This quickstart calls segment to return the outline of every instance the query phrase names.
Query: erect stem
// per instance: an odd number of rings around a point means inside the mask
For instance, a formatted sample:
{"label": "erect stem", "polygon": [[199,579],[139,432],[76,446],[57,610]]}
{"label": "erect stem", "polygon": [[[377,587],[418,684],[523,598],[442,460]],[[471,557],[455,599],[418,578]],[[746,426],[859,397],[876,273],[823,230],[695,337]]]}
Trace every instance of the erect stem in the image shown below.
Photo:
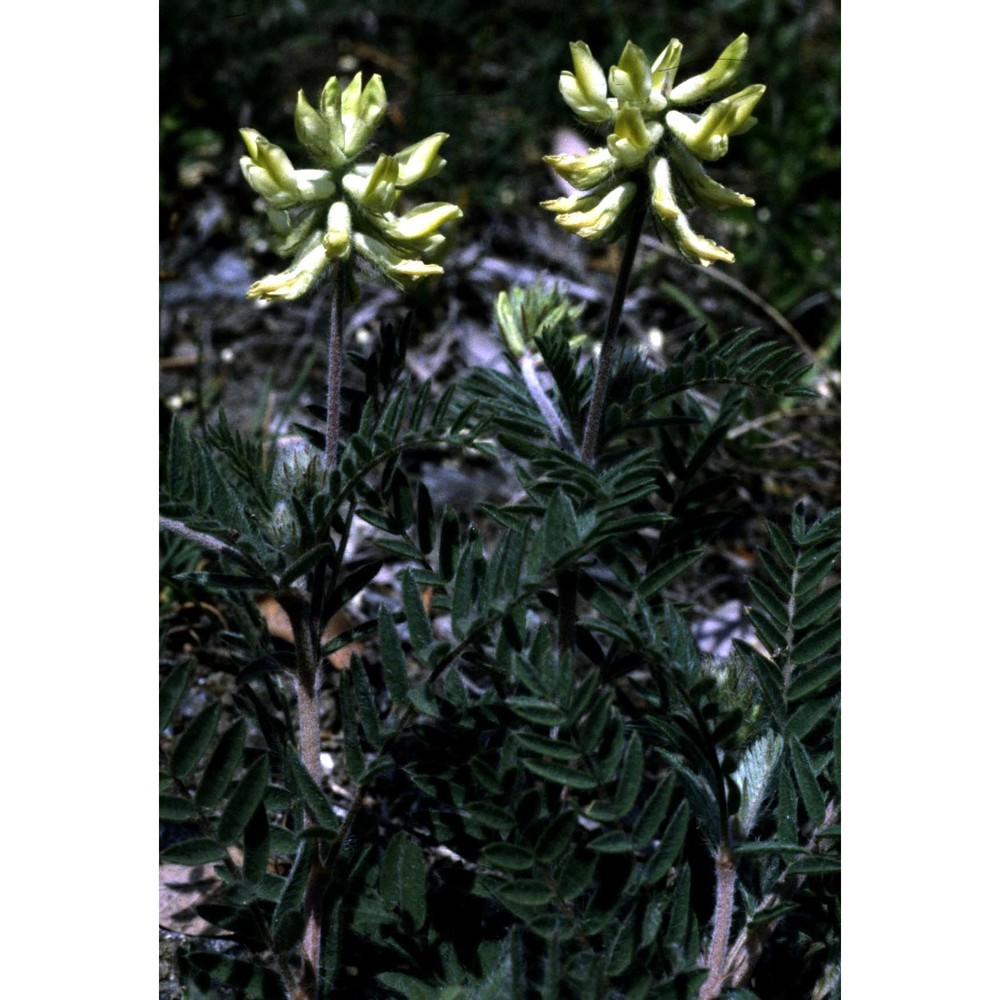
{"label": "erect stem", "polygon": [[596,457],[598,435],[603,412],[610,374],[612,356],[620,324],[626,294],[645,217],[648,198],[648,182],[644,179],[637,184],[637,190],[632,202],[630,219],[599,357],[593,392],[587,415],[581,456],[585,462],[592,464]]}
{"label": "erect stem", "polygon": [[328,469],[332,468],[336,460],[339,438],[342,381],[343,373],[343,320],[346,279],[346,271],[344,265],[335,262],[333,272],[334,289],[328,343],[327,395],[326,399],[327,417],[325,460]]}
{"label": "erect stem", "polygon": [[[776,918],[763,925],[759,924],[752,929],[746,925],[736,938],[728,953],[725,965],[725,975],[731,987],[736,988],[742,987],[749,979],[768,939],[778,926],[780,918]],[[791,898],[796,890],[800,888],[805,879],[804,875],[789,876],[783,873],[771,892],[762,898],[757,906],[757,914],[774,908]],[[839,814],[839,803],[835,800],[828,803],[823,821],[814,831],[805,847],[806,854],[821,854],[827,841],[820,843],[823,834],[837,821]]]}
{"label": "erect stem", "polygon": [[[298,706],[299,752],[308,773],[317,784],[321,784],[319,690],[321,675],[319,667],[319,638],[308,598],[297,589],[291,588],[277,595],[278,602],[289,616],[294,639],[297,669],[295,682]],[[299,988],[295,995],[296,1000],[317,1000],[320,963],[322,904],[325,869],[317,854],[309,872],[304,901],[305,926],[302,947],[303,965]],[[304,821],[306,827],[314,824],[308,809]]]}
{"label": "erect stem", "polygon": [[713,921],[713,930],[708,957],[709,975],[699,991],[698,1000],[715,1000],[719,995],[724,982],[728,940],[731,931],[736,873],[735,861],[723,844],[716,858],[716,897]]}
{"label": "erect stem", "polygon": [[[581,456],[583,461],[592,465],[596,460],[598,438],[610,376],[612,356],[620,326],[622,311],[645,217],[648,198],[648,182],[644,179],[639,182],[632,204],[627,233],[600,351],[594,385],[585,425]],[[569,569],[557,575],[558,609],[558,640],[560,652],[573,654],[577,603],[577,573]]]}

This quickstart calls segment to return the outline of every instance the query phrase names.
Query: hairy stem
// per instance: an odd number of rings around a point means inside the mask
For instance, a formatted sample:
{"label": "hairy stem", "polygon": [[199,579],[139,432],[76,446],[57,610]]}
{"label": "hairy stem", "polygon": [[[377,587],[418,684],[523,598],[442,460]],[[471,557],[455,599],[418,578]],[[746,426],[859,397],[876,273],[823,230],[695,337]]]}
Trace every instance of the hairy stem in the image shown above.
{"label": "hairy stem", "polygon": [[[726,958],[725,967],[725,976],[733,988],[739,988],[748,981],[767,941],[777,928],[779,922],[778,918],[754,928],[744,927],[735,940]],[[761,900],[757,907],[757,912],[762,912],[773,908],[790,899],[805,880],[804,874],[789,878],[782,874],[774,889]],[[839,815],[839,804],[832,800],[827,807],[823,822],[813,833],[805,847],[806,854],[822,854],[823,846],[820,842],[822,836],[830,826],[837,822]]]}
{"label": "hairy stem", "polygon": [[625,298],[645,217],[648,191],[648,182],[639,183],[632,204],[630,221],[602,342],[593,392],[587,415],[582,450],[583,461],[593,464],[596,458],[598,437],[610,375],[612,356],[620,325]]}
{"label": "hairy stem", "polygon": [[[319,687],[321,675],[319,667],[319,636],[307,597],[299,590],[291,588],[278,595],[278,601],[289,616],[295,645],[297,668],[295,684],[298,704],[299,752],[308,773],[317,784],[321,784]],[[305,927],[302,946],[303,966],[296,1000],[317,1000],[320,967],[322,902],[325,878],[325,867],[317,857],[310,868],[304,900]],[[314,822],[307,809],[304,822],[310,827]]]}
{"label": "hairy stem", "polygon": [[731,929],[734,903],[736,872],[735,862],[725,846],[721,846],[716,859],[716,896],[713,923],[713,932],[708,955],[709,975],[698,993],[698,1000],[716,1000],[720,993],[725,980],[726,970],[727,947]]}
{"label": "hairy stem", "polygon": [[[617,276],[599,356],[593,391],[586,418],[581,456],[584,462],[593,465],[596,459],[598,438],[610,376],[613,351],[616,344],[626,294],[645,217],[648,192],[648,181],[639,184],[633,200],[627,234]],[[577,576],[575,571],[566,571],[557,576],[558,605],[558,640],[560,652],[573,654],[574,649],[574,635],[577,612]]]}
{"label": "hairy stem", "polygon": [[334,290],[329,333],[328,348],[327,396],[326,400],[327,414],[325,460],[328,470],[335,464],[339,441],[341,398],[343,371],[343,319],[346,282],[346,272],[342,264],[335,264],[333,272]]}

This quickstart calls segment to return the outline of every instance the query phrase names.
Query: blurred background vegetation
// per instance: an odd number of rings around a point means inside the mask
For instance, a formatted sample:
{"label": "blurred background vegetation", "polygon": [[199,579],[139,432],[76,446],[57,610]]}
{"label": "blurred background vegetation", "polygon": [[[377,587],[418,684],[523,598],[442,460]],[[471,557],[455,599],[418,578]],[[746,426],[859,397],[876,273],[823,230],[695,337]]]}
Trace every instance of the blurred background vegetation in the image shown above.
{"label": "blurred background vegetation", "polygon": [[759,125],[736,142],[712,175],[756,197],[757,209],[730,212],[738,261],[731,273],[791,320],[814,350],[834,352],[839,342],[839,7],[831,0],[716,0],[696,4],[649,0],[522,0],[501,3],[449,0],[420,5],[404,0],[350,3],[309,0],[171,0],[161,3],[161,219],[164,238],[183,224],[208,184],[224,192],[234,213],[252,214],[252,201],[236,166],[243,149],[237,129],[251,124],[272,140],[293,151],[292,112],[299,87],[313,100],[329,75],[381,72],[392,105],[379,141],[383,149],[398,149],[436,130],[451,134],[444,150],[450,169],[421,188],[424,198],[457,201],[467,210],[463,234],[488,223],[499,214],[545,216],[537,201],[555,196],[552,179],[540,158],[552,150],[554,131],[574,124],[556,89],[559,72],[570,66],[568,41],[585,40],[606,69],[630,37],[653,57],[674,36],[684,43],[684,67],[692,74],[711,65],[721,48],[744,30],[751,36],[750,52],[740,83],[765,82],[769,91],[757,110]]}

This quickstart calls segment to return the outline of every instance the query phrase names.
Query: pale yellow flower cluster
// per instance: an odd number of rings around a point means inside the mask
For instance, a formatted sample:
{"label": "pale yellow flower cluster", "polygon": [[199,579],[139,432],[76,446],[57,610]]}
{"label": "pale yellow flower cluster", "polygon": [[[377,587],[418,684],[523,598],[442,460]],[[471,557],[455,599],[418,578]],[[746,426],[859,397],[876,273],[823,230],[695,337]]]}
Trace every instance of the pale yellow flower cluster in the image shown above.
{"label": "pale yellow flower cluster", "polygon": [[731,43],[709,70],[675,85],[674,80],[681,61],[682,44],[674,38],[651,64],[644,51],[630,41],[606,76],[584,41],[570,43],[574,70],[562,72],[559,87],[565,102],[586,124],[612,126],[605,145],[582,155],[550,155],[544,159],[581,194],[542,202],[543,207],[554,212],[558,223],[588,240],[612,239],[620,232],[623,214],[636,195],[635,173],[642,171],[648,175],[652,208],[686,260],[707,266],[717,261],[734,262],[733,253],[693,230],[681,205],[717,208],[754,205],[753,199],[725,187],[707,176],[701,161],[716,161],[728,151],[729,137],[746,131],[757,122],[751,114],[766,88],[755,84],[707,106],[702,112],[681,111],[715,94],[735,77],[747,52],[748,38],[744,33]]}
{"label": "pale yellow flower cluster", "polygon": [[275,251],[293,260],[287,271],[268,276],[252,285],[247,295],[268,299],[294,299],[304,294],[335,261],[347,262],[355,252],[399,288],[444,271],[439,264],[426,262],[445,242],[442,225],[463,216],[458,206],[444,202],[426,203],[398,216],[395,211],[403,190],[439,172],[446,162],[438,153],[447,134],[438,132],[392,156],[381,154],[375,163],[357,163],[386,111],[387,101],[382,79],[376,74],[363,86],[360,72],[343,91],[335,77],[328,80],[314,109],[300,90],[295,113],[296,134],[319,168],[295,169],[285,152],[251,128],[240,130],[249,154],[240,160],[245,179],[266,204],[268,216],[276,235]]}

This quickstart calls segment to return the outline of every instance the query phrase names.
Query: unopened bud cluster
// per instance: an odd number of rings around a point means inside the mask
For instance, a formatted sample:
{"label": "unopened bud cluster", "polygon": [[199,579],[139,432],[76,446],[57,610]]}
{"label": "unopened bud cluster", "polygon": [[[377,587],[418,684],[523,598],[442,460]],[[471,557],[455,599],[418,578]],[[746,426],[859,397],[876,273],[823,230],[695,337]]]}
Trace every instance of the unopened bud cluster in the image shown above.
{"label": "unopened bud cluster", "polygon": [[707,266],[717,261],[733,262],[734,254],[693,230],[683,209],[693,204],[707,209],[754,205],[754,200],[714,181],[706,173],[701,161],[716,161],[728,151],[729,137],[746,131],[757,122],[751,114],[766,88],[755,84],[711,104],[699,113],[685,109],[717,93],[736,76],[749,46],[744,33],[731,43],[708,71],[675,84],[683,45],[674,38],[651,64],[644,51],[630,41],[606,76],[584,41],[570,43],[574,69],[562,73],[559,86],[565,102],[586,124],[611,126],[605,145],[582,155],[551,155],[544,159],[581,194],[543,202],[545,208],[556,213],[556,222],[589,240],[612,239],[620,232],[623,214],[636,195],[635,175],[641,170],[648,175],[652,209],[686,259]]}
{"label": "unopened bud cluster", "polygon": [[441,226],[463,215],[458,206],[445,202],[425,203],[399,216],[395,211],[403,190],[438,173],[446,162],[438,153],[447,134],[436,133],[394,155],[379,155],[375,163],[357,163],[388,108],[382,78],[376,74],[363,86],[360,72],[343,91],[334,77],[326,83],[315,109],[300,90],[295,111],[296,134],[317,166],[312,169],[296,169],[285,152],[251,128],[240,130],[249,154],[240,160],[245,179],[266,204],[268,217],[276,234],[274,248],[279,255],[293,258],[290,267],[280,274],[270,275],[252,285],[248,296],[269,299],[295,299],[305,293],[334,262],[346,262],[356,253],[399,288],[444,270],[439,264],[426,262],[446,242]]}

